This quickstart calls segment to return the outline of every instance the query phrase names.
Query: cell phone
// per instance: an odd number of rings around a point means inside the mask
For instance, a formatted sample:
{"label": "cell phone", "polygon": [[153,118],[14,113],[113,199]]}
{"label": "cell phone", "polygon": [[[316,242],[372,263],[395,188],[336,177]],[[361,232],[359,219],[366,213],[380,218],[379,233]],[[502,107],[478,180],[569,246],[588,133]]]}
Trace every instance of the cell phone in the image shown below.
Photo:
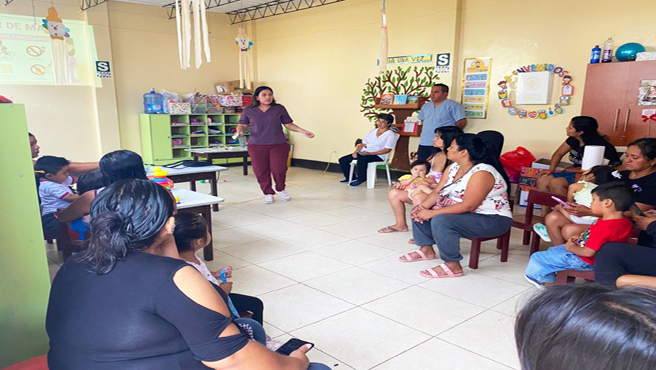
{"label": "cell phone", "polygon": [[630,206],[629,210],[630,210],[635,214],[639,216],[644,217],[645,216],[644,212],[636,205],[634,204]]}
{"label": "cell phone", "polygon": [[572,205],[566,202],[555,196],[551,196],[552,199],[556,201],[562,205],[566,207],[572,207]]}
{"label": "cell phone", "polygon": [[301,340],[296,338],[292,338],[280,347],[276,352],[284,355],[288,356],[293,352],[303,346],[303,345],[310,344],[312,349],[314,346],[314,344],[306,341]]}

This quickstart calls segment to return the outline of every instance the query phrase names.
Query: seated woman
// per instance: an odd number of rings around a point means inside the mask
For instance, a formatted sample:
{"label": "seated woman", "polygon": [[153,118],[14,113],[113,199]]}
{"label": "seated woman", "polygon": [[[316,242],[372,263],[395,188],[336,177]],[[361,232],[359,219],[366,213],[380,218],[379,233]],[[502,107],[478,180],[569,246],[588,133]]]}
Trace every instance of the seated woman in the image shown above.
{"label": "seated woman", "polygon": [[[128,150],[118,150],[106,154],[101,158],[99,166],[103,181],[104,186],[108,186],[117,181],[124,179],[147,179],[145,168],[141,157],[137,154]],[[102,191],[105,188],[100,188],[80,194],[79,198],[72,202],[70,206],[58,213],[58,220],[61,222],[68,222],[76,220],[90,213],[91,204],[98,192]]]}
{"label": "seated woman", "polygon": [[[635,201],[636,206],[643,212],[652,209],[656,207],[656,187],[656,138],[643,138],[630,143],[625,154],[624,165],[625,170],[619,172],[620,176],[620,180],[625,182],[633,188],[636,196]],[[562,237],[566,240],[573,236],[578,235],[586,229],[585,225],[581,225],[569,224],[562,228]],[[595,216],[589,207],[577,204],[572,207],[564,207],[567,212],[578,217]],[[550,227],[550,219],[546,217],[547,227]]]}
{"label": "seated woman", "polygon": [[645,211],[645,216],[633,216],[636,228],[644,232],[639,241],[639,245],[619,243],[606,243],[597,255],[595,266],[595,278],[597,282],[606,285],[615,285],[619,287],[629,285],[646,286],[656,290],[656,210]]}
{"label": "seated woman", "polygon": [[354,152],[339,158],[339,163],[345,178],[339,182],[345,183],[349,182],[350,165],[353,159],[357,160],[357,178],[355,178],[348,184],[351,186],[357,186],[366,182],[367,168],[369,163],[386,161],[390,153],[395,147],[399,137],[397,133],[392,130],[394,118],[391,114],[381,113],[377,115],[377,121],[376,128],[368,132],[362,142],[357,145]]}
{"label": "seated woman", "polygon": [[[446,149],[450,147],[455,137],[464,133],[460,128],[453,126],[438,127],[435,131],[435,137],[433,140],[433,145],[437,151],[427,160],[430,164],[429,175],[439,182],[442,177],[443,172],[451,162],[446,155]],[[379,230],[379,233],[402,232],[408,231],[405,210],[405,204],[411,204],[413,203],[403,185],[399,182],[394,182],[393,187],[388,194],[388,200],[395,216],[395,224]]]}
{"label": "seated woman", "polygon": [[586,116],[573,117],[566,129],[567,139],[553,154],[551,158],[550,169],[546,172],[542,172],[538,175],[536,188],[538,190],[566,196],[569,183],[566,179],[554,176],[557,167],[562,158],[569,153],[569,159],[572,163],[574,167],[580,167],[582,162],[585,145],[604,146],[605,150],[604,158],[609,159],[609,166],[615,166],[620,164],[620,160],[617,152],[614,146],[598,133],[598,124],[595,118]]}
{"label": "seated woman", "polygon": [[[74,175],[78,175],[81,174],[98,169],[98,162],[71,162],[69,165],[69,172]],[[37,138],[32,133],[28,133],[31,151],[31,155],[35,163],[37,157],[38,159],[40,152],[40,147]]]}
{"label": "seated woman", "polygon": [[149,180],[123,180],[114,183],[100,193],[92,205],[91,238],[87,241],[85,251],[68,261],[62,266],[52,284],[46,320],[46,328],[50,341],[48,364],[51,370],[149,369],[167,370],[190,369],[308,369],[307,346],[295,351],[288,357],[274,353],[243,335],[232,322],[229,310],[222,298],[206,279],[179,257],[173,239],[175,201],[166,189]]}
{"label": "seated woman", "polygon": [[439,266],[420,272],[421,276],[428,278],[448,278],[459,277],[463,275],[461,263],[460,244],[460,237],[493,237],[501,235],[510,230],[512,223],[512,215],[507,193],[509,182],[497,156],[493,155],[489,147],[481,138],[474,134],[464,134],[455,138],[446,155],[453,163],[447,168],[437,188],[422,204],[413,209],[413,236],[420,249],[399,258],[400,262],[410,262],[435,259],[433,244],[437,244],[441,259],[445,262]]}
{"label": "seated woman", "polygon": [[556,369],[561,370],[593,370],[602,369],[625,370],[652,369],[656,368],[656,353],[653,348],[656,338],[656,292],[645,289],[613,289],[595,284],[566,284],[552,287],[535,297],[522,308],[517,317],[515,325],[515,338],[522,370]]}

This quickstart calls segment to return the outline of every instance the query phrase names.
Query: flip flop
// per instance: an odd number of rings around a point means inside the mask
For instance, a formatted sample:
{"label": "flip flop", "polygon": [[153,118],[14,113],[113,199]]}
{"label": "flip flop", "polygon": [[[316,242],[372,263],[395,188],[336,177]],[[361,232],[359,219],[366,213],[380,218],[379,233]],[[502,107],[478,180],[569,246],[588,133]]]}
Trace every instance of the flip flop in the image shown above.
{"label": "flip flop", "polygon": [[399,261],[402,262],[411,262],[427,260],[431,260],[435,259],[435,256],[429,258],[425,255],[426,254],[419,249],[415,251],[413,252],[415,252],[421,257],[419,258],[414,258],[408,253],[404,254],[403,256],[399,257]]}
{"label": "flip flop", "polygon": [[408,240],[408,244],[414,244],[412,245],[416,244],[414,239],[412,238]]}
{"label": "flip flop", "polygon": [[463,276],[463,272],[454,273],[453,271],[444,264],[440,264],[439,267],[441,267],[446,274],[447,275],[439,275],[435,270],[431,269],[425,270],[420,272],[420,276],[427,278],[454,278],[461,277]]}
{"label": "flip flop", "polygon": [[396,229],[391,226],[390,226],[383,228],[377,231],[380,233],[386,233],[403,232],[407,232],[407,230],[403,231]]}

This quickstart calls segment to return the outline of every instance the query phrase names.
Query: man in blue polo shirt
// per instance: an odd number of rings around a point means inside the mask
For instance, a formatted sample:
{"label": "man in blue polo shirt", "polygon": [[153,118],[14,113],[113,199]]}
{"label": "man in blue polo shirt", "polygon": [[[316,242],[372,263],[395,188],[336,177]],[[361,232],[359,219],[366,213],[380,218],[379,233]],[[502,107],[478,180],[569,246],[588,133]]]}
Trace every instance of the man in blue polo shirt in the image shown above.
{"label": "man in blue polo shirt", "polygon": [[429,158],[434,149],[432,142],[437,128],[445,126],[456,126],[464,130],[467,123],[465,113],[463,107],[456,102],[447,98],[449,90],[448,86],[442,83],[434,85],[431,89],[430,98],[430,102],[425,103],[421,108],[417,119],[423,120],[423,126],[417,155],[419,160],[425,160]]}

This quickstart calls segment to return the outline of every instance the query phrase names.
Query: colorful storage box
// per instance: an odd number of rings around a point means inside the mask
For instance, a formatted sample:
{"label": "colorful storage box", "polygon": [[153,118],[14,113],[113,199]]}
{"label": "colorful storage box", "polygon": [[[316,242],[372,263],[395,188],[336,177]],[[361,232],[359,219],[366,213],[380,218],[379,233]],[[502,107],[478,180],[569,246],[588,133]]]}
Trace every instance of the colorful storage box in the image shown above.
{"label": "colorful storage box", "polygon": [[167,102],[166,104],[167,110],[169,114],[192,114],[191,105],[192,104],[186,103]]}

